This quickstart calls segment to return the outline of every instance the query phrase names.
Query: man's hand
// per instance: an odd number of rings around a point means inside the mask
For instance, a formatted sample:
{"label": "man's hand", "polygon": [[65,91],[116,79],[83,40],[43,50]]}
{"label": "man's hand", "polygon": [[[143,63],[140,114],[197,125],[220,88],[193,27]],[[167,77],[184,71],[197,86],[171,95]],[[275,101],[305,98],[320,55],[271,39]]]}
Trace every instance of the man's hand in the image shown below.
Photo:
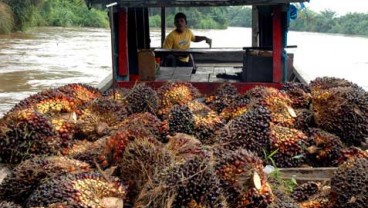
{"label": "man's hand", "polygon": [[206,38],[206,43],[210,46],[208,47],[212,48],[212,39],[208,38]]}

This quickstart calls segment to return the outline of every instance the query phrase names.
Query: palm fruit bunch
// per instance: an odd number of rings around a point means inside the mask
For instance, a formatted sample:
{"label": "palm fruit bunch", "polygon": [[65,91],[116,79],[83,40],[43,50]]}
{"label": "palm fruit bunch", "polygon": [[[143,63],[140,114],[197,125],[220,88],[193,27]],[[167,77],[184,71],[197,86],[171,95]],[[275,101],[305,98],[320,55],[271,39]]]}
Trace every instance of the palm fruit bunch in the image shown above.
{"label": "palm fruit bunch", "polygon": [[349,208],[347,207],[362,208],[367,207],[368,195],[368,158],[357,158],[355,159],[349,160],[344,163],[338,167],[331,179],[331,189],[330,200],[336,208]]}
{"label": "palm fruit bunch", "polygon": [[363,151],[362,149],[355,147],[347,147],[349,148],[344,148],[341,152],[341,156],[338,160],[339,165],[343,164],[345,161],[358,158],[364,158],[368,159],[368,151]]}
{"label": "palm fruit bunch", "polygon": [[269,150],[270,138],[270,134],[271,112],[267,109],[261,106],[259,106],[232,120],[220,130],[216,132],[216,136],[215,139],[217,143],[227,149],[236,150],[240,148],[247,149],[256,153],[260,156],[264,156],[263,152]]}
{"label": "palm fruit bunch", "polygon": [[168,141],[166,145],[165,144],[165,149],[169,151],[173,156],[177,162],[179,162],[194,158],[195,157],[204,157],[209,156],[209,152],[207,151],[199,140],[194,137],[190,135],[181,133],[178,133],[173,136],[168,136]]}
{"label": "palm fruit bunch", "polygon": [[43,184],[38,187],[27,200],[26,205],[27,207],[46,206],[57,203],[66,203],[70,207],[107,207],[104,205],[106,198],[114,198],[123,199],[126,194],[125,188],[117,178],[103,175],[96,172],[89,172],[87,173],[69,174],[55,178],[51,178],[43,181]]}
{"label": "palm fruit bunch", "polygon": [[288,82],[282,85],[281,92],[285,93],[292,101],[292,105],[291,106],[296,109],[301,108],[305,108],[305,109],[309,108],[309,106],[311,102],[311,91],[308,85],[296,82]]}
{"label": "palm fruit bunch", "polygon": [[30,208],[70,208],[70,206],[66,203],[52,203],[54,204],[50,204],[46,206],[42,206],[32,207]]}
{"label": "palm fruit bunch", "polygon": [[195,134],[194,133],[195,123],[194,116],[190,109],[187,105],[174,105],[171,109],[167,120],[168,124],[169,132],[170,135],[174,135],[176,133],[183,133],[191,135]]}
{"label": "palm fruit bunch", "polygon": [[159,103],[158,116],[166,120],[168,116],[172,107],[177,104],[177,105],[181,105],[186,104],[186,103],[199,97],[200,95],[199,91],[190,83],[186,82],[168,82],[163,85],[159,88],[158,88],[157,92],[159,99]]}
{"label": "palm fruit bunch", "polygon": [[312,196],[318,193],[319,192],[320,184],[319,184],[315,182],[307,182],[300,185],[293,189],[291,196],[295,201],[300,202],[307,201]]}
{"label": "palm fruit bunch", "polygon": [[169,152],[163,148],[162,144],[155,140],[151,140],[146,138],[136,139],[128,144],[125,149],[123,157],[119,160],[116,163],[119,168],[120,177],[128,187],[127,193],[127,200],[125,201],[125,205],[130,204],[134,204],[135,199],[142,189],[145,183],[153,177],[157,173],[169,165],[173,162],[173,158]]}
{"label": "palm fruit bunch", "polygon": [[301,130],[304,132],[307,132],[309,128],[314,126],[313,113],[311,110],[307,109],[295,109],[296,116],[294,124],[294,128]]}
{"label": "palm fruit bunch", "polygon": [[309,86],[312,91],[327,90],[333,88],[346,87],[360,89],[362,88],[357,85],[345,79],[332,77],[318,77],[310,82]]}
{"label": "palm fruit bunch", "polygon": [[312,100],[314,116],[314,120],[318,127],[335,134],[340,137],[345,144],[350,145],[359,146],[368,136],[368,93],[359,88],[349,87],[337,87],[324,90],[312,88]]}
{"label": "palm fruit bunch", "polygon": [[0,199],[0,207],[3,208],[21,208],[23,207],[19,205],[12,202],[6,201],[1,201]]}
{"label": "palm fruit bunch", "polygon": [[103,98],[98,98],[87,103],[82,107],[80,111],[81,114],[78,118],[76,125],[76,138],[84,138],[93,141],[107,134],[112,126],[116,125],[123,120],[128,116],[128,112],[126,108],[123,104],[111,99]]}
{"label": "palm fruit bunch", "polygon": [[274,199],[273,201],[270,205],[269,204],[267,208],[300,208],[300,207],[293,199],[283,192],[278,189],[273,189]]}
{"label": "palm fruit bunch", "polygon": [[76,118],[77,118],[75,113],[70,113],[72,114],[65,114],[61,116],[51,118],[50,121],[51,124],[62,140],[62,146],[69,146],[74,138],[76,131]]}
{"label": "palm fruit bunch", "polygon": [[96,88],[85,84],[79,83],[71,83],[73,84],[68,84],[57,88],[55,89],[63,93],[68,96],[76,99],[82,104],[90,101],[100,97],[102,96],[102,93]]}
{"label": "palm fruit bunch", "polygon": [[223,109],[227,107],[236,100],[236,99],[239,94],[236,87],[233,85],[229,83],[224,83],[219,86],[219,87],[215,89],[213,95],[207,96],[205,99],[205,104],[213,110],[218,113],[218,114],[222,112]]}
{"label": "palm fruit bunch", "polygon": [[12,171],[4,180],[0,185],[0,200],[4,200],[11,201],[21,204],[27,199],[30,195],[40,184],[42,180],[59,176],[64,174],[71,173],[77,173],[86,172],[90,171],[90,166],[86,163],[76,160],[70,159],[66,157],[58,156],[52,156],[48,157],[35,157],[31,159],[24,161],[15,167]]}
{"label": "palm fruit bunch", "polygon": [[270,132],[271,130],[270,143],[270,153],[277,152],[273,155],[273,159],[277,167],[298,167],[302,165],[305,161],[305,155],[303,147],[307,141],[307,136],[303,132],[296,129],[285,127],[278,125],[271,125]]}
{"label": "palm fruit bunch", "polygon": [[127,88],[116,88],[114,89],[110,89],[105,92],[104,95],[107,99],[112,99],[120,103],[124,103],[124,100],[127,95],[128,95],[130,90]]}
{"label": "palm fruit bunch", "polygon": [[246,113],[249,108],[248,104],[250,103],[250,99],[248,95],[239,95],[234,101],[230,103],[227,107],[223,108],[219,115],[220,115],[221,119],[223,119],[226,121],[230,121],[230,120],[240,116],[245,113]]}
{"label": "palm fruit bunch", "polygon": [[85,140],[80,140],[76,141],[69,147],[64,148],[61,150],[61,154],[68,157],[88,163],[92,167],[96,167],[97,165],[102,168],[108,167],[112,162],[110,147],[110,141],[111,137],[103,137],[93,142]]}
{"label": "palm fruit bunch", "polygon": [[228,201],[230,207],[266,207],[273,201],[273,195],[265,174],[263,171],[263,161],[253,153],[244,149],[240,149],[236,151],[225,150],[220,148],[215,150],[216,163],[215,167],[216,173],[220,181]]}
{"label": "palm fruit bunch", "polygon": [[128,109],[131,114],[136,113],[142,113],[147,112],[156,115],[158,108],[158,97],[156,91],[151,88],[144,83],[140,83],[136,85],[129,91],[129,92],[124,99]]}
{"label": "palm fruit bunch", "polygon": [[165,207],[187,207],[191,206],[200,207],[228,207],[217,177],[210,162],[210,158],[196,157],[181,163],[176,163],[169,166],[156,175],[150,182],[146,184],[138,198],[136,203],[136,207],[150,207],[154,208]]}
{"label": "palm fruit bunch", "polygon": [[55,154],[60,148],[61,140],[49,121],[45,117],[31,109],[26,109],[9,113],[0,120],[0,159],[1,163],[11,163],[15,164],[19,163],[23,160],[30,158],[36,155],[48,155]]}
{"label": "palm fruit bunch", "polygon": [[123,130],[123,131],[128,129],[128,130],[132,132],[136,132],[137,135],[144,135],[148,136],[148,134],[152,135],[153,136],[158,140],[162,141],[165,140],[168,130],[164,122],[163,122],[158,118],[154,115],[146,112],[147,113],[138,113],[131,115],[121,122],[117,124],[114,128],[114,129]]}
{"label": "palm fruit bunch", "polygon": [[309,137],[307,146],[306,150],[308,163],[314,167],[337,167],[339,163],[339,159],[340,159],[342,155],[342,151],[345,147],[338,136],[332,134],[317,128],[310,128],[309,131]]}

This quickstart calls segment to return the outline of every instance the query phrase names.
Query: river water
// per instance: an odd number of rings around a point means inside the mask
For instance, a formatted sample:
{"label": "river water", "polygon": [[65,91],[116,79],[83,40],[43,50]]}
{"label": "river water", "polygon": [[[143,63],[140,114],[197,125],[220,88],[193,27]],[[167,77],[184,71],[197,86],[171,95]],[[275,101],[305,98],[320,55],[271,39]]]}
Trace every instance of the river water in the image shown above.
{"label": "river water", "polygon": [[[110,33],[109,29],[81,28],[39,27],[26,32],[7,35],[0,35],[0,116],[21,100],[44,89],[61,86],[70,83],[85,83],[94,86],[106,77],[111,72],[111,58]],[[294,64],[308,82],[319,76],[333,76],[347,79],[356,83],[368,90],[368,57],[366,53],[368,46],[368,37],[359,37],[301,32],[289,32],[289,40],[288,45],[297,45],[297,49],[287,49],[295,53]],[[246,46],[251,46],[251,28],[239,28],[233,27],[225,30],[194,30],[195,35],[206,35],[213,39],[212,48],[240,48]],[[160,47],[160,31],[153,29],[151,39],[153,47]],[[204,48],[209,46],[203,43],[193,43],[192,47]]]}

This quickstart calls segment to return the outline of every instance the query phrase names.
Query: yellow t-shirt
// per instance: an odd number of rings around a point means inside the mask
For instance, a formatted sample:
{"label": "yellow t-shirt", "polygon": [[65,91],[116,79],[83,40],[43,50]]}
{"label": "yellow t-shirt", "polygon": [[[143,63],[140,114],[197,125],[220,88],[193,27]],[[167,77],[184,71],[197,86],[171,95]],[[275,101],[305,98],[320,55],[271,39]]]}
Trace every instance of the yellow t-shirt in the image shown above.
{"label": "yellow t-shirt", "polygon": [[[178,49],[185,50],[190,48],[190,42],[195,40],[195,37],[190,29],[186,28],[182,33],[179,33],[175,30],[169,33],[164,42],[163,48],[168,49]],[[179,60],[183,62],[187,62],[189,61],[189,57],[179,57]]]}

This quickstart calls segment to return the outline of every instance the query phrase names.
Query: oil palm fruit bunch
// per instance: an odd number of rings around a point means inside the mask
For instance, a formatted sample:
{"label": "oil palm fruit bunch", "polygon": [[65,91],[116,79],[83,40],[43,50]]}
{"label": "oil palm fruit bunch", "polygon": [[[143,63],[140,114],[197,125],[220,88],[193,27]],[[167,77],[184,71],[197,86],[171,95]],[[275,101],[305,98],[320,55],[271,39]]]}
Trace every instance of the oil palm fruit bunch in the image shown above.
{"label": "oil palm fruit bunch", "polygon": [[270,205],[269,204],[267,208],[300,208],[300,207],[293,199],[283,192],[277,189],[273,189],[274,198],[273,202]]}
{"label": "oil palm fruit bunch", "polygon": [[360,208],[367,207],[368,195],[368,159],[364,158],[357,158],[355,159],[346,161],[346,162],[339,166],[337,170],[331,179],[331,189],[330,200],[334,207],[339,208],[346,208],[351,207]]}
{"label": "oil palm fruit bunch", "polygon": [[36,155],[49,155],[56,154],[61,145],[61,140],[49,121],[49,120],[37,112],[31,109],[26,109],[9,113],[2,118],[0,122],[0,161],[3,163],[8,163],[17,164],[24,160],[32,157]]}
{"label": "oil palm fruit bunch", "polygon": [[174,156],[175,160],[179,162],[194,158],[195,157],[204,157],[209,156],[209,152],[208,151],[202,144],[199,140],[194,137],[190,135],[181,133],[178,133],[173,136],[168,136],[168,141],[166,145],[165,144],[165,149],[167,150]]}
{"label": "oil palm fruit bunch", "polygon": [[245,113],[246,113],[249,108],[248,104],[250,103],[250,99],[248,95],[239,95],[233,102],[229,103],[229,105],[223,108],[219,115],[220,115],[221,119],[223,119],[226,121],[230,121],[230,120],[240,116]]}
{"label": "oil palm fruit bunch", "polygon": [[266,207],[273,201],[273,195],[270,186],[267,181],[266,175],[263,171],[263,161],[253,153],[244,149],[240,149],[236,151],[221,149],[215,149],[215,166],[216,174],[220,180],[221,184],[226,196],[227,196],[230,207]]}
{"label": "oil palm fruit bunch", "polygon": [[59,176],[64,174],[71,173],[77,173],[86,172],[90,171],[90,166],[86,163],[76,160],[61,156],[52,156],[48,157],[35,157],[31,159],[24,161],[15,167],[12,171],[4,180],[0,185],[0,199],[15,202],[19,204],[22,204],[40,184],[42,180]]}
{"label": "oil palm fruit bunch", "polygon": [[103,137],[95,141],[77,140],[69,147],[64,148],[61,150],[61,154],[68,157],[88,163],[92,167],[96,167],[97,165],[102,168],[108,167],[112,162],[110,147],[110,141],[111,137]]}
{"label": "oil palm fruit bunch", "polygon": [[312,91],[327,90],[332,88],[347,87],[359,89],[362,89],[358,85],[351,82],[345,79],[332,77],[318,77],[310,82],[309,86]]}
{"label": "oil palm fruit bunch", "polygon": [[292,101],[292,105],[291,106],[296,109],[301,108],[303,108],[308,109],[311,102],[311,91],[308,85],[302,84],[304,83],[292,82],[287,82],[282,86],[281,91],[282,92],[286,94]]}
{"label": "oil palm fruit bunch", "polygon": [[315,182],[307,182],[300,185],[293,189],[291,196],[295,201],[300,202],[306,201],[310,199],[310,197],[318,193],[319,192],[320,184],[319,184]]}
{"label": "oil palm fruit bunch", "polygon": [[163,170],[153,178],[150,182],[146,184],[139,196],[136,203],[136,207],[185,207],[193,206],[202,207],[227,207],[226,201],[218,179],[214,171],[209,158],[196,157],[192,159],[178,164],[173,164]]}
{"label": "oil palm fruit bunch", "polygon": [[116,125],[124,120],[128,116],[128,112],[124,105],[114,100],[105,98],[98,98],[87,103],[80,110],[81,114],[78,118],[76,125],[76,137],[80,138],[84,138],[93,141],[107,134],[112,126]]}
{"label": "oil palm fruit bunch", "polygon": [[223,128],[216,132],[215,140],[218,145],[222,145],[225,149],[236,150],[242,148],[255,152],[260,156],[264,156],[263,151],[269,150],[270,136],[271,112],[267,109],[261,106],[259,106],[232,120],[227,123]]}
{"label": "oil palm fruit bunch", "polygon": [[342,150],[345,148],[339,137],[337,136],[317,128],[313,128],[309,130],[309,139],[306,150],[307,154],[307,159],[310,164],[314,167],[337,167],[339,163],[339,160],[342,156]]}
{"label": "oil palm fruit bunch", "polygon": [[167,120],[168,124],[169,132],[170,135],[173,135],[177,133],[183,133],[191,135],[195,134],[194,133],[195,123],[194,116],[190,109],[187,105],[174,105],[171,109]]}
{"label": "oil palm fruit bunch", "polygon": [[224,124],[220,118],[215,111],[211,110],[210,108],[196,100],[192,100],[194,101],[191,101],[186,104],[189,108],[192,113],[194,121],[194,133],[197,138],[203,143],[206,144],[210,144],[212,143],[211,138],[214,134],[214,132],[218,130],[224,126]]}
{"label": "oil palm fruit bunch", "polygon": [[38,112],[42,114],[45,114],[50,117],[64,113],[68,113],[75,112],[77,109],[78,101],[73,98],[65,96],[57,96],[57,97],[46,99],[40,101],[34,105],[34,109]]}
{"label": "oil palm fruit bunch", "polygon": [[270,127],[271,134],[270,137],[270,152],[271,154],[275,152],[272,159],[273,159],[277,167],[298,167],[302,165],[305,161],[305,157],[304,148],[305,144],[307,141],[307,136],[303,132],[296,129],[285,127],[278,125],[273,125],[273,123]]}
{"label": "oil palm fruit bunch", "polygon": [[307,132],[309,128],[315,126],[313,118],[313,113],[311,110],[307,109],[295,109],[296,116],[294,124],[294,128],[301,130],[304,132]]}
{"label": "oil palm fruit bunch", "polygon": [[199,98],[200,94],[198,90],[190,83],[186,82],[168,82],[161,86],[157,91],[159,99],[159,107],[158,114],[161,118],[166,119],[172,107],[177,104],[180,105],[186,104],[188,102],[197,98]]}
{"label": "oil palm fruit bunch", "polygon": [[156,140],[152,140],[145,138],[140,139],[136,139],[128,144],[125,149],[123,157],[119,160],[116,163],[120,170],[120,177],[128,187],[126,205],[129,203],[134,204],[135,199],[142,189],[145,183],[153,177],[157,173],[169,165],[173,162],[173,157],[168,151],[164,149],[162,144]]}
{"label": "oil palm fruit bunch", "polygon": [[222,112],[223,109],[227,107],[233,102],[234,102],[239,94],[236,87],[233,85],[229,83],[224,83],[217,87],[214,92],[213,95],[207,96],[205,99],[205,104],[213,110],[218,113],[218,114]]}
{"label": "oil palm fruit bunch", "polygon": [[1,201],[0,199],[0,207],[3,208],[21,208],[23,207],[19,205],[12,202],[6,201]]}
{"label": "oil palm fruit bunch", "polygon": [[109,176],[105,176],[102,174],[95,172],[89,172],[87,173],[69,174],[55,178],[51,178],[43,181],[43,184],[38,187],[27,200],[26,205],[27,207],[46,206],[57,203],[65,203],[70,207],[105,207],[106,198],[111,198],[124,199],[126,193],[125,188],[117,178]]}
{"label": "oil palm fruit bunch", "polygon": [[72,142],[75,136],[76,130],[76,118],[77,118],[75,113],[70,113],[72,114],[65,114],[61,116],[50,118],[50,122],[51,124],[62,140],[62,146],[69,146]]}
{"label": "oil palm fruit bunch", "polygon": [[71,83],[73,84],[68,84],[57,88],[55,89],[63,93],[68,96],[76,99],[80,101],[80,103],[85,103],[95,99],[102,96],[102,94],[97,88],[90,86],[86,84],[78,83]]}
{"label": "oil palm fruit bunch", "polygon": [[343,142],[348,145],[360,146],[368,136],[368,93],[359,88],[349,87],[338,87],[334,88],[330,88],[325,90],[320,90],[312,88],[312,100],[314,116],[314,120],[318,127],[335,134],[340,137]]}
{"label": "oil palm fruit bunch", "polygon": [[129,111],[131,114],[136,113],[142,113],[147,112],[156,115],[158,108],[158,97],[156,91],[154,90],[149,86],[144,83],[139,83],[132,88],[126,96],[125,98],[125,102]]}
{"label": "oil palm fruit bunch", "polygon": [[127,95],[128,95],[130,90],[127,88],[118,88],[114,89],[108,89],[104,95],[107,99],[112,99],[120,103],[124,103],[124,100]]}
{"label": "oil palm fruit bunch", "polygon": [[349,148],[344,148],[341,152],[341,156],[338,160],[340,166],[342,164],[346,161],[353,159],[360,158],[364,158],[368,159],[368,151],[363,151],[362,149],[355,147],[347,147]]}

